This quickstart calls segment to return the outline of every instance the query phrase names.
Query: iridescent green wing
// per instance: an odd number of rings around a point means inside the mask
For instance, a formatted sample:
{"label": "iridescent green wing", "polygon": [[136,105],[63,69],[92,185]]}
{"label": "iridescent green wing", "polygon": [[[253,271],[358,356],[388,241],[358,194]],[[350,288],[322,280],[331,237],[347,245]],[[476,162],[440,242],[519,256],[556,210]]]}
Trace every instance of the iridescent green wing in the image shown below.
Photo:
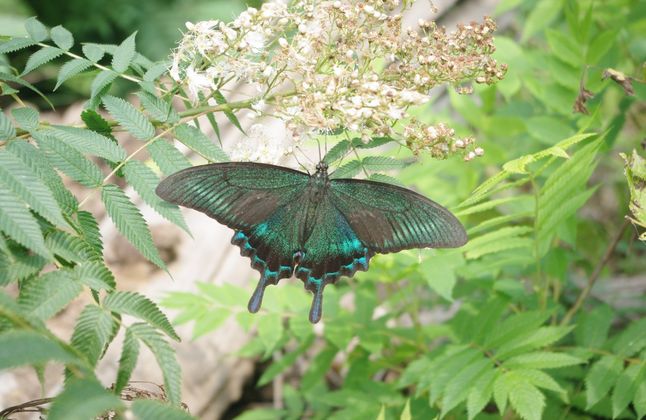
{"label": "iridescent green wing", "polygon": [[370,251],[380,253],[389,253],[412,248],[448,248],[459,247],[467,243],[467,236],[462,225],[453,214],[443,207],[427,198],[410,190],[389,184],[365,180],[343,179],[331,179],[330,193],[334,198],[334,204],[344,216],[360,241],[366,245]]}
{"label": "iridescent green wing", "polygon": [[313,227],[303,246],[301,259],[296,270],[296,276],[304,282],[306,289],[311,291],[314,295],[309,317],[310,321],[315,323],[320,320],[322,313],[322,303],[323,289],[327,284],[334,283],[342,276],[352,277],[357,270],[367,271],[371,253],[367,247],[358,237],[344,216],[336,207],[332,197],[326,194],[319,203],[313,222]]}
{"label": "iridescent green wing", "polygon": [[200,211],[235,230],[232,242],[241,248],[241,254],[250,258],[252,267],[261,273],[260,282],[249,303],[249,310],[255,312],[260,308],[264,288],[269,284],[276,284],[280,279],[291,277],[299,254],[300,232],[299,226],[305,223],[305,214],[301,200],[309,179],[307,174],[287,168],[272,165],[243,162],[217,163],[189,168],[171,175],[158,185],[157,194],[164,200]]}

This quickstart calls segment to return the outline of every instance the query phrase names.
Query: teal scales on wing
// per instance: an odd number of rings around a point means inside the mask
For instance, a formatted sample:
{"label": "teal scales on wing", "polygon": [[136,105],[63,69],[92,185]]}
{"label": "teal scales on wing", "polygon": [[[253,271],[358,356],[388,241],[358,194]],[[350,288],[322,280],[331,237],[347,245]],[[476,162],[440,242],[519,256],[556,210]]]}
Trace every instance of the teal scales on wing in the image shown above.
{"label": "teal scales on wing", "polygon": [[404,249],[429,247],[434,248],[458,247],[467,242],[466,232],[454,215],[438,204],[410,190],[385,183],[363,180],[329,178],[326,164],[320,163],[313,175],[274,165],[244,162],[229,162],[204,165],[186,169],[172,175],[158,185],[157,194],[164,200],[200,211],[235,230],[232,243],[240,247],[241,254],[250,258],[252,267],[261,273],[261,278],[249,302],[249,312],[257,312],[260,308],[265,288],[293,275],[302,280],[306,289],[315,294],[308,319],[315,324],[321,319],[323,290],[327,284],[334,283],[342,276],[351,277],[358,271],[367,271],[370,259],[375,253],[397,252]]}

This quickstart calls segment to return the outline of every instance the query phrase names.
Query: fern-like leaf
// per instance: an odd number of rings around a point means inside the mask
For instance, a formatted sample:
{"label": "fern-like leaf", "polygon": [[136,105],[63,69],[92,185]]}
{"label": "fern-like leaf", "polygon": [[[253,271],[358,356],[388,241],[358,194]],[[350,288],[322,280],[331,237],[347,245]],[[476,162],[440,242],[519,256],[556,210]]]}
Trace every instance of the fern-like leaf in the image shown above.
{"label": "fern-like leaf", "polygon": [[146,297],[135,292],[123,292],[119,291],[110,294],[104,299],[103,304],[105,308],[117,313],[131,315],[147,322],[153,327],[158,328],[164,332],[170,337],[179,341],[179,337],[166,317],[156,304]]}
{"label": "fern-like leaf", "polygon": [[9,119],[4,113],[0,112],[0,140],[3,141],[10,140],[16,136],[16,132],[14,127],[12,123]]}
{"label": "fern-like leaf", "polygon": [[119,394],[128,383],[137,361],[139,353],[139,343],[132,333],[127,327],[124,340],[114,387],[114,393]]}
{"label": "fern-like leaf", "polygon": [[115,185],[110,184],[103,187],[102,192],[102,198],[108,214],[115,224],[118,230],[149,260],[159,267],[165,270],[166,266],[159,254],[152,240],[151,234],[143,217],[137,208],[128,198],[123,191]]}
{"label": "fern-like leaf", "polygon": [[39,114],[37,110],[33,108],[29,107],[22,107],[18,108],[15,108],[11,110],[12,115],[16,121],[19,126],[25,130],[30,132],[38,128],[39,122]]}
{"label": "fern-like leaf", "polygon": [[49,260],[53,258],[50,252],[45,246],[44,240],[40,226],[27,207],[28,206],[6,188],[4,183],[0,183],[0,229],[6,234],[17,242]]}
{"label": "fern-like leaf", "polygon": [[65,220],[62,215],[62,211],[52,193],[42,180],[40,179],[25,166],[22,161],[12,154],[5,150],[0,150],[0,183],[2,183],[18,197],[30,206],[31,208],[53,224],[65,228],[69,228],[69,224]]}
{"label": "fern-like leaf", "polygon": [[81,293],[82,289],[81,285],[76,281],[70,273],[63,269],[59,269],[30,280],[23,285],[18,301],[23,311],[30,315],[43,320],[49,319],[69,304],[75,298]]}
{"label": "fern-like leaf", "polygon": [[96,291],[104,290],[111,291],[116,287],[116,283],[113,274],[105,265],[102,261],[86,261],[74,268],[74,273],[75,277],[80,283],[85,285]]}
{"label": "fern-like leaf", "polygon": [[181,170],[192,166],[189,160],[178,150],[172,145],[162,139],[160,139],[148,145],[147,148],[154,162],[165,175],[170,175]]}
{"label": "fern-like leaf", "polygon": [[48,420],[93,419],[101,416],[111,410],[119,410],[124,406],[119,398],[105,389],[97,380],[93,379],[88,379],[74,380],[67,383],[64,391],[55,398],[48,413]]}
{"label": "fern-like leaf", "polygon": [[47,39],[49,35],[48,31],[45,25],[39,21],[34,17],[30,17],[25,21],[24,25],[30,38],[36,42],[41,42]]}
{"label": "fern-like leaf", "polygon": [[0,45],[0,54],[4,54],[14,52],[23,49],[27,48],[36,44],[36,42],[29,38],[11,38],[11,39],[1,44]]}
{"label": "fern-like leaf", "polygon": [[152,351],[163,374],[165,388],[169,401],[173,404],[178,406],[181,401],[181,368],[176,358],[174,351],[159,332],[147,324],[141,323],[137,323],[128,327],[134,337],[141,341]]}
{"label": "fern-like leaf", "polygon": [[362,163],[365,168],[370,171],[381,172],[395,170],[404,168],[408,163],[390,157],[384,156],[368,156],[362,159]]}
{"label": "fern-like leaf", "polygon": [[119,75],[115,72],[111,70],[107,69],[102,71],[96,76],[91,85],[91,98],[96,98],[105,92],[111,84]]}
{"label": "fern-like leaf", "polygon": [[56,84],[53,90],[57,90],[64,82],[88,69],[88,68],[92,66],[92,62],[83,58],[77,58],[69,61],[62,65],[59,72]]}
{"label": "fern-like leaf", "polygon": [[190,126],[186,124],[182,124],[175,129],[175,135],[178,140],[185,145],[208,160],[214,162],[219,162],[231,160],[229,158],[223,150],[212,142],[202,131],[195,127]]}
{"label": "fern-like leaf", "polygon": [[174,123],[179,121],[179,116],[170,103],[147,92],[138,92],[137,94],[144,108],[153,119],[162,122],[169,122]]}
{"label": "fern-like leaf", "polygon": [[22,249],[7,249],[6,252],[0,252],[0,285],[4,286],[12,282],[22,280],[36,274],[41,271],[47,262],[47,260],[39,255],[29,253],[29,250]]}
{"label": "fern-like leaf", "polygon": [[146,400],[141,399],[132,403],[132,411],[139,420],[155,420],[159,419],[172,420],[196,420],[196,418],[180,408],[166,404],[162,402],[154,400]]}
{"label": "fern-like leaf", "polygon": [[159,180],[153,171],[140,161],[133,160],[126,163],[123,167],[123,171],[127,181],[131,184],[143,200],[162,216],[183,229],[190,234],[189,229],[178,207],[159,198],[159,196],[155,193],[155,189],[159,183]]}
{"label": "fern-like leaf", "polygon": [[50,34],[52,39],[57,46],[62,49],[66,51],[72,48],[74,44],[74,40],[73,36],[70,31],[59,25],[51,29]]}
{"label": "fern-like leaf", "polygon": [[107,110],[114,119],[134,136],[142,140],[147,140],[155,135],[155,129],[146,116],[125,100],[113,96],[107,95],[102,98],[103,103]]}
{"label": "fern-like leaf", "polygon": [[341,166],[335,170],[330,174],[330,178],[336,179],[337,178],[351,178],[355,176],[361,172],[361,162],[357,160],[353,160]]}
{"label": "fern-like leaf", "polygon": [[103,250],[103,243],[98,224],[92,213],[85,211],[78,211],[77,215],[78,228],[78,232],[85,242],[93,248],[95,254],[98,258],[96,259],[102,260]]}
{"label": "fern-like leaf", "polygon": [[67,363],[73,363],[77,361],[75,357],[62,348],[59,344],[51,340],[41,333],[33,331],[15,330],[15,329],[0,334],[0,370],[8,369],[29,364],[35,365],[44,363],[51,360]]}
{"label": "fern-like leaf", "polygon": [[41,49],[29,57],[21,76],[23,76],[29,73],[39,67],[64,54],[64,51],[58,48],[46,46]]}
{"label": "fern-like leaf", "polygon": [[127,155],[126,151],[120,146],[107,137],[90,130],[75,127],[55,126],[52,130],[48,131],[55,138],[66,143],[81,152],[98,156],[115,163],[126,159]]}
{"label": "fern-like leaf", "polygon": [[78,318],[72,334],[71,344],[84,355],[91,366],[95,367],[100,357],[109,343],[109,339],[114,335],[112,333],[115,328],[116,320],[112,318],[110,314],[101,308],[93,304],[89,304],[84,307]]}
{"label": "fern-like leaf", "polygon": [[136,54],[135,49],[135,42],[136,32],[135,32],[123,41],[114,51],[112,61],[112,66],[115,71],[119,73],[123,73],[127,71],[130,65]]}

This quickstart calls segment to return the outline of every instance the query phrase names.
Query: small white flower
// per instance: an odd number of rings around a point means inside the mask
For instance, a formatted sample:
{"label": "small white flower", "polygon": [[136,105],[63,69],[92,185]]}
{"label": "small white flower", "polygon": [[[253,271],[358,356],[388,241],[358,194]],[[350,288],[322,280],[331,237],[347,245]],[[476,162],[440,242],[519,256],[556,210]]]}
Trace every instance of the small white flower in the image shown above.
{"label": "small white flower", "polygon": [[244,40],[247,44],[253,53],[261,53],[265,46],[265,37],[263,33],[258,31],[251,31],[245,35]]}
{"label": "small white flower", "polygon": [[197,72],[191,65],[186,70],[186,82],[190,96],[194,99],[197,99],[199,92],[212,88],[212,82],[205,74]]}

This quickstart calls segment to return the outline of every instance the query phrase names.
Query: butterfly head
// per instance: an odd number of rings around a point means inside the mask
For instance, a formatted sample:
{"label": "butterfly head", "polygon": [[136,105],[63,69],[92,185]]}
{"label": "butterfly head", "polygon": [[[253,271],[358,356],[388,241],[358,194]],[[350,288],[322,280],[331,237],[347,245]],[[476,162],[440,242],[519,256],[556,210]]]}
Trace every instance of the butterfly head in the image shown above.
{"label": "butterfly head", "polygon": [[328,165],[327,163],[323,162],[319,162],[316,166],[316,175],[321,176],[325,176],[327,175]]}

